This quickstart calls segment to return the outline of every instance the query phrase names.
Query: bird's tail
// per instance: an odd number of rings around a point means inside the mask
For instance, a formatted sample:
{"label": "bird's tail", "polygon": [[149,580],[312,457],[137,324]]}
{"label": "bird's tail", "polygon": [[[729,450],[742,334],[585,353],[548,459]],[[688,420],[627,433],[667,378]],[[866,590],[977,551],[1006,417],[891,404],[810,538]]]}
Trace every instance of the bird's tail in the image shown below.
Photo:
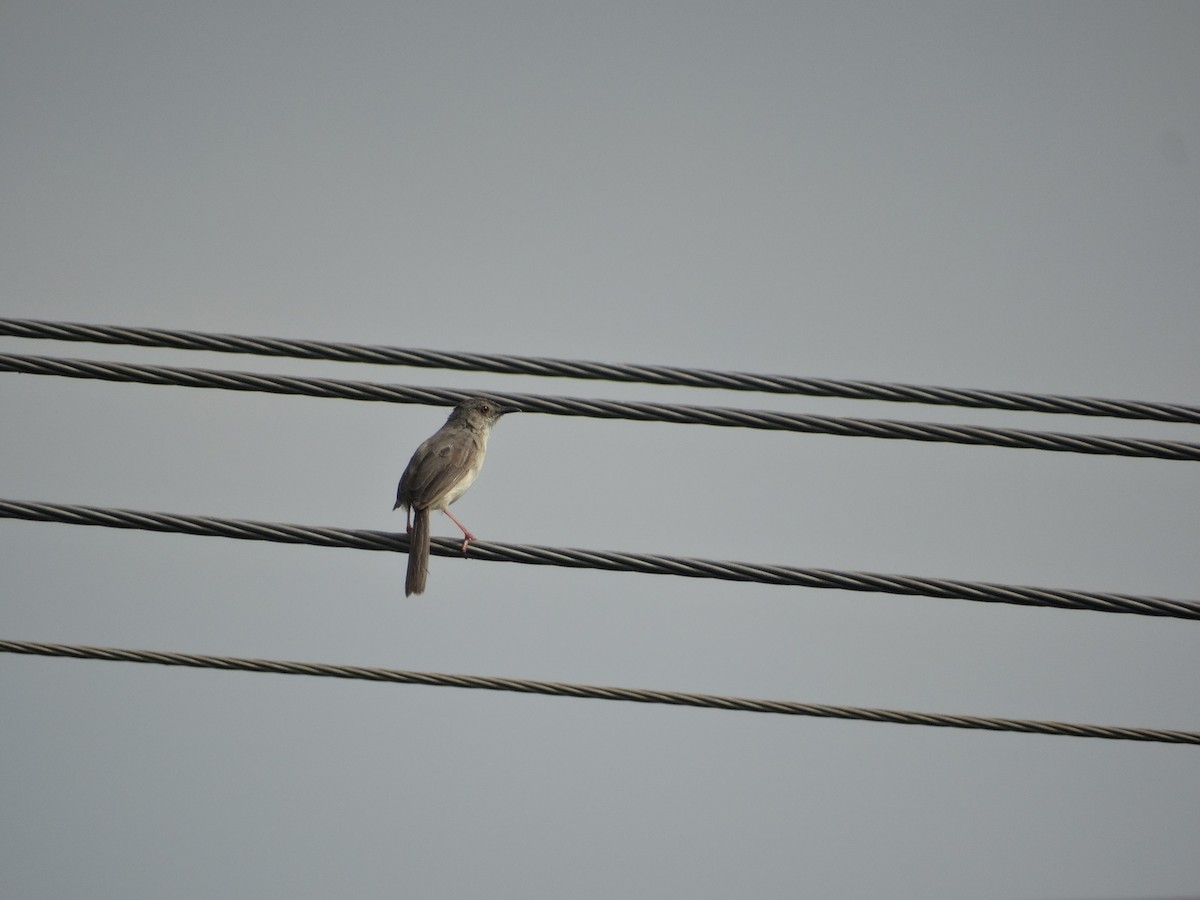
{"label": "bird's tail", "polygon": [[415,508],[414,513],[414,521],[410,537],[408,563],[405,588],[406,596],[424,593],[428,574],[430,547],[430,508]]}

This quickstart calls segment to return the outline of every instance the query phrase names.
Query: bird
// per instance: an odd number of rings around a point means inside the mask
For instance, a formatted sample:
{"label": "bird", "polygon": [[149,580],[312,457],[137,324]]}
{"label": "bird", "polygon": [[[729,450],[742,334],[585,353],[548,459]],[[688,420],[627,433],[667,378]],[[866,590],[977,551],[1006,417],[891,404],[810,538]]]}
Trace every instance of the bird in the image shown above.
{"label": "bird", "polygon": [[459,499],[477,478],[483,464],[491,429],[501,416],[519,410],[504,406],[489,398],[476,396],[465,399],[455,407],[442,427],[417,448],[400,478],[393,510],[404,507],[410,542],[405,588],[405,597],[423,593],[427,582],[430,546],[430,511],[439,510],[447,515],[463,532],[462,553],[466,554],[469,543],[477,538],[449,510],[449,506]]}

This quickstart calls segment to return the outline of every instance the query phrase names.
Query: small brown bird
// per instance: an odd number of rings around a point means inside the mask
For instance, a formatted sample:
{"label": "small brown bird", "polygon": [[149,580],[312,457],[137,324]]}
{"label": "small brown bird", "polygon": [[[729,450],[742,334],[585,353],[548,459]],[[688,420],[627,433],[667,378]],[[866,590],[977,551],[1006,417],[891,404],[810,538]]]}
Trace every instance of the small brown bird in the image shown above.
{"label": "small brown bird", "polygon": [[439,430],[420,445],[412,457],[399,481],[394,509],[404,507],[406,511],[406,527],[411,537],[405,588],[406,596],[423,593],[428,575],[430,543],[430,510],[437,509],[446,514],[463,532],[462,550],[465,556],[469,542],[476,537],[450,513],[448,507],[463,495],[478,476],[484,460],[491,428],[502,415],[518,410],[502,406],[489,398],[471,397],[459,403]]}

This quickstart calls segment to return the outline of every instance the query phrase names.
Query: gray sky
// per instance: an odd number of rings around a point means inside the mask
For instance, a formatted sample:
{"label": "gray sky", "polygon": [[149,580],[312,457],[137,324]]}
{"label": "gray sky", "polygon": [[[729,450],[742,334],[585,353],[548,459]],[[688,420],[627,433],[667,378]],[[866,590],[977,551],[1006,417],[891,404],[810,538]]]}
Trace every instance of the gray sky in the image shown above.
{"label": "gray sky", "polygon": [[[1200,4],[227,3],[13,1],[0,8],[0,254],[4,314],[424,347],[1187,402],[1200,382]],[[0,878],[10,898],[397,897],[1150,897],[1200,892],[1200,756],[1195,748],[955,731],[438,689],[0,656]],[[944,712],[1199,729],[1200,628],[1185,621],[434,559],[426,596],[403,599],[404,556],[2,521],[4,638],[359,664]],[[1196,464],[524,415],[499,424],[482,478],[454,510],[480,538],[1196,598],[1200,596],[1200,468]],[[395,530],[394,485],[413,448],[445,419],[443,409],[0,375],[0,497]],[[1196,428],[5,340],[0,350],[490,389],[683,402],[1197,440]]]}

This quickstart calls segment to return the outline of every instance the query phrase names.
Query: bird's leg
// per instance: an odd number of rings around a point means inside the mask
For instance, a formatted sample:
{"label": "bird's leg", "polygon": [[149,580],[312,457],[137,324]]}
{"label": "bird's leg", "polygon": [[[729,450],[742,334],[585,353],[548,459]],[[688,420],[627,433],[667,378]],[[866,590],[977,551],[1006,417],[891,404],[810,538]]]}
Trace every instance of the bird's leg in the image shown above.
{"label": "bird's leg", "polygon": [[469,543],[477,538],[460,522],[450,512],[448,508],[441,509],[460,529],[463,533],[464,537],[461,547],[461,551],[465,557]]}
{"label": "bird's leg", "polygon": [[411,518],[412,512],[412,508],[406,505],[406,533],[411,535],[413,530]]}

